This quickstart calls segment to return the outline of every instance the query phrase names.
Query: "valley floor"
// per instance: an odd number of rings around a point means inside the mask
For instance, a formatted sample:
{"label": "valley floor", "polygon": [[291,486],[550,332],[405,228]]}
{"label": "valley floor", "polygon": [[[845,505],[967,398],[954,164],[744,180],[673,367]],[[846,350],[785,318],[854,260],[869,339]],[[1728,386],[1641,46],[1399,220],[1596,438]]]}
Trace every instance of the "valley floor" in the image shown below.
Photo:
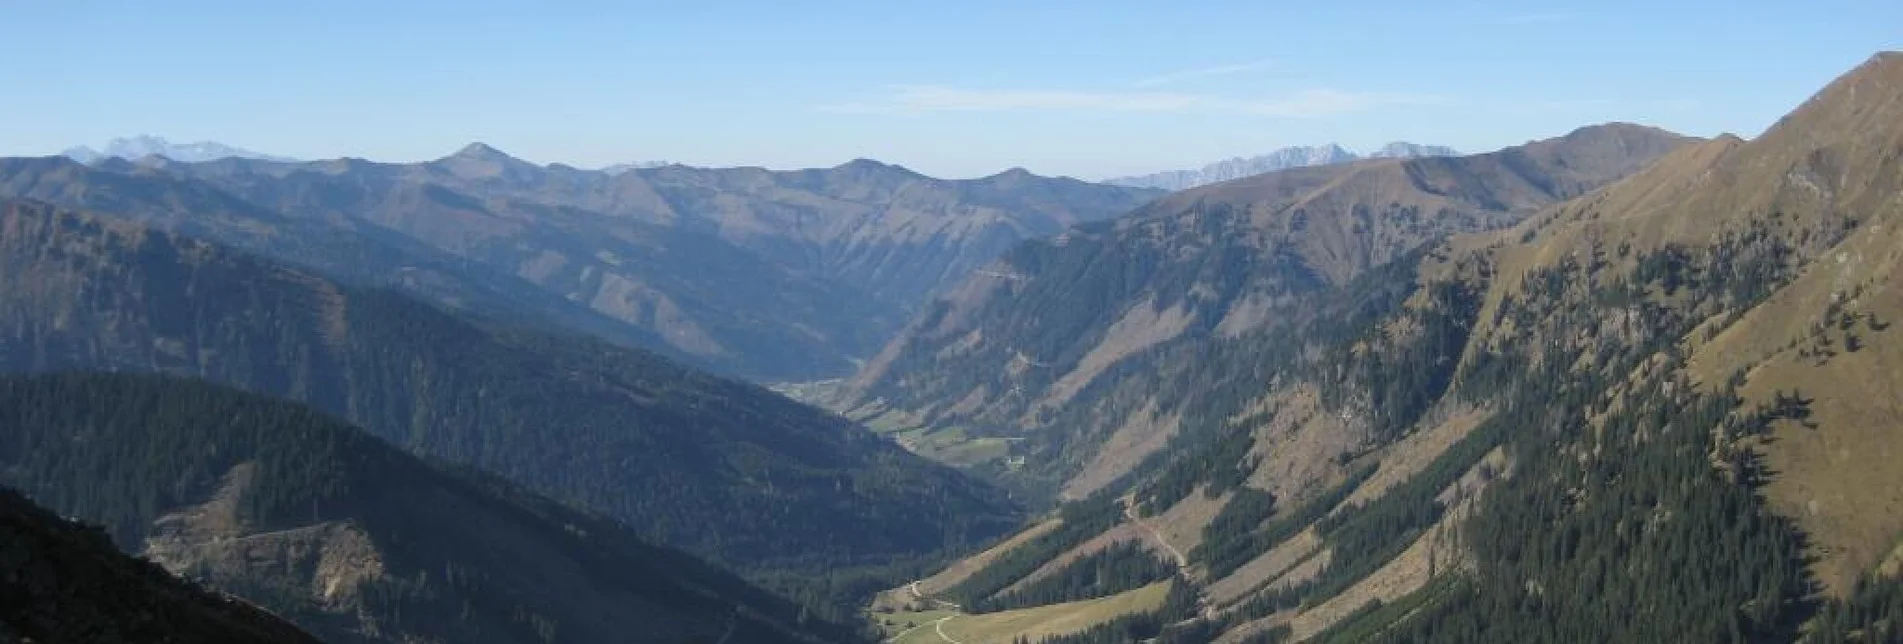
{"label": "valley floor", "polygon": [[[1025,638],[1035,642],[1050,636],[1075,633],[1124,615],[1154,611],[1162,606],[1169,591],[1170,582],[1165,581],[1102,598],[975,615],[964,613],[954,604],[915,594],[917,583],[883,593],[874,606],[872,617],[887,635],[887,642],[898,644],[979,644],[1006,643]],[[879,612],[889,608],[894,612]]]}

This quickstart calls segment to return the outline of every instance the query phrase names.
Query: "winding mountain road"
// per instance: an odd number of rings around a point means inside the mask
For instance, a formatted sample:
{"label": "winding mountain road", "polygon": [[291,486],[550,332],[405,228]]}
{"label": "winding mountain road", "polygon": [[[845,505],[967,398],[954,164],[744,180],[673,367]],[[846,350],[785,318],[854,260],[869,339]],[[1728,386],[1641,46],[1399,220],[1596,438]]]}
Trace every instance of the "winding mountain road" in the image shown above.
{"label": "winding mountain road", "polygon": [[1158,532],[1137,515],[1133,504],[1125,504],[1124,511],[1125,516],[1129,520],[1152,541],[1169,552],[1175,560],[1179,569],[1187,573],[1190,564],[1185,556],[1181,551],[1171,544]]}
{"label": "winding mountain road", "polygon": [[[963,644],[962,642],[951,637],[944,632],[942,625],[958,616],[953,615],[940,618],[928,624],[922,624],[909,628],[884,641],[895,642],[917,630],[930,626],[941,640],[954,644]],[[930,602],[942,608],[953,610],[962,610],[962,606],[955,603],[926,596],[919,589],[919,581],[914,581],[907,584],[907,589],[913,596],[915,600]]]}
{"label": "winding mountain road", "polygon": [[[1161,533],[1150,526],[1136,514],[1134,504],[1126,503],[1124,510],[1125,516],[1142,532],[1155,543],[1168,551],[1175,560],[1180,575],[1187,581],[1190,574],[1190,564],[1185,554],[1165,539]],[[1197,602],[1204,617],[1212,620],[1219,614],[1215,607],[1209,605],[1208,598],[1199,590],[1197,594]],[[1180,624],[1191,620],[1185,620]]]}
{"label": "winding mountain road", "polygon": [[942,627],[944,623],[950,621],[953,617],[945,617],[934,622],[934,629],[937,635],[943,640],[952,644],[963,644],[962,642],[953,638],[946,634]]}

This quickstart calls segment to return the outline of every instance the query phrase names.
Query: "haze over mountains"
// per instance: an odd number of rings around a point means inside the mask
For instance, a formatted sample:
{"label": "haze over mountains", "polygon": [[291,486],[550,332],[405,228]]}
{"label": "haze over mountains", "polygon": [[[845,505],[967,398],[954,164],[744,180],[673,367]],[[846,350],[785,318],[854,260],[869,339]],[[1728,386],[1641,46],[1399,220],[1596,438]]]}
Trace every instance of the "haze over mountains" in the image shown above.
{"label": "haze over mountains", "polygon": [[1170,191],[1042,177],[1014,168],[973,180],[940,180],[869,158],[803,171],[657,165],[608,171],[529,163],[480,142],[426,163],[169,158],[0,158],[0,641],[666,642],[1522,644],[1528,642],[1903,642],[1903,342],[1893,337],[1903,313],[1903,53],[1880,53],[1836,79],[1756,138],[1688,136],[1632,122],[1595,124],[1478,155],[1404,144],[1360,159],[1335,146],[1286,152],[1286,168]]}
{"label": "haze over mountains", "polygon": [[430,457],[472,465],[620,520],[654,540],[757,568],[797,567],[818,556],[836,564],[931,551],[993,534],[1007,526],[1010,505],[992,491],[944,468],[932,467],[843,421],[749,385],[698,373],[647,353],[572,335],[518,327],[484,328],[392,291],[357,288],[219,246],[101,217],[61,211],[41,204],[0,201],[0,223],[8,233],[0,243],[0,294],[17,305],[2,313],[10,339],[0,347],[0,369],[11,372],[98,370],[181,374],[302,401],[352,421],[385,440]]}
{"label": "haze over mountains", "polygon": [[1459,156],[1458,152],[1451,147],[1393,142],[1364,155],[1349,151],[1336,144],[1317,146],[1293,146],[1249,158],[1236,157],[1204,166],[1199,169],[1170,171],[1144,175],[1111,178],[1103,181],[1107,184],[1175,191],[1288,169],[1348,162],[1359,159],[1432,157],[1437,156]]}
{"label": "haze over mountains", "polygon": [[1056,234],[1072,224],[1115,217],[1159,193],[1010,172],[976,180],[944,181],[865,159],[828,169],[780,172],[751,168],[711,169],[665,166],[613,174],[528,163],[476,143],[450,156],[420,164],[382,164],[359,160],[283,163],[231,157],[197,164],[151,159],[82,165],[54,158],[0,161],[0,196],[26,197],[133,218],[374,284],[400,288],[457,308],[516,322],[545,321],[725,372],[766,380],[792,380],[844,375],[855,359],[870,355],[919,303],[1022,239]]}

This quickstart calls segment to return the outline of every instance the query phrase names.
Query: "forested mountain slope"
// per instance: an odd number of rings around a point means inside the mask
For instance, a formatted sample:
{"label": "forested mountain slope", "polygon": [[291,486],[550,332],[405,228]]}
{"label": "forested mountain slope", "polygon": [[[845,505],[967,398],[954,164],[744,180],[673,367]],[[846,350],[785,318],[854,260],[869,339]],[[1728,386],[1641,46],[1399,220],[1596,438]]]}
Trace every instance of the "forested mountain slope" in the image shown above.
{"label": "forested mountain slope", "polygon": [[[1080,227],[1053,241],[1025,243],[930,307],[861,371],[834,405],[884,425],[984,436],[1024,437],[1010,454],[1028,460],[1024,473],[1051,486],[1069,479],[1071,495],[1088,494],[1157,448],[1183,421],[1164,407],[1187,407],[1184,399],[1157,397],[1152,383],[1171,370],[1205,369],[1209,344],[1306,315],[1295,303],[1304,295],[1343,284],[1445,234],[1503,228],[1546,206],[1623,177],[1689,139],[1651,128],[1616,124],[1585,128],[1559,138],[1469,157],[1376,160],[1284,171],[1172,194],[1121,220]],[[1189,390],[1212,388],[1214,383],[1191,381]]]}
{"label": "forested mountain slope", "polygon": [[[92,547],[110,553],[111,543],[280,614],[330,642],[713,642],[836,642],[856,639],[849,627],[803,618],[799,607],[681,552],[647,545],[612,520],[575,511],[485,475],[437,470],[377,439],[305,406],[193,381],[148,375],[65,375],[0,378],[0,421],[9,429],[0,444],[0,479],[60,512],[105,525],[104,535],[90,534]],[[225,620],[269,635],[252,641],[297,641],[258,616],[244,618],[242,604],[225,604]],[[105,606],[86,628],[136,627],[142,608]],[[146,585],[183,587],[147,564],[117,566],[141,574]],[[240,641],[206,633],[174,641]],[[82,608],[75,598],[56,602],[66,612]]]}
{"label": "forested mountain slope", "polygon": [[[1871,642],[1903,639],[1903,474],[1892,463],[1903,442],[1894,418],[1903,351],[1886,335],[1903,308],[1894,268],[1903,264],[1896,231],[1903,223],[1903,55],[1886,52],[1845,75],[1753,141],[1727,137],[1679,148],[1635,175],[1536,214],[1508,230],[1456,236],[1292,301],[1285,316],[1196,350],[1146,380],[1150,388],[1190,402],[1155,412],[1181,418],[1181,430],[1151,457],[1060,513],[1063,526],[1094,516],[1096,529],[1045,532],[925,590],[940,597],[1004,601],[1017,581],[1036,575],[1075,576],[1065,563],[1125,541],[1155,553],[1184,551],[1197,600],[1062,641],[1601,642],[1614,641]],[[1143,518],[1117,520],[1107,501]]]}
{"label": "forested mountain slope", "polygon": [[1011,505],[998,493],[950,469],[932,465],[843,420],[747,384],[702,374],[646,353],[581,338],[528,330],[483,328],[394,292],[346,287],[312,274],[176,235],[27,202],[9,202],[0,207],[0,341],[0,369],[15,372],[110,369],[184,374],[311,403],[413,452],[491,471],[552,497],[605,513],[654,540],[749,568],[834,567],[916,555],[995,535],[1012,522]]}
{"label": "forested mountain slope", "polygon": [[354,282],[396,287],[481,314],[536,319],[755,379],[788,380],[841,375],[880,346],[921,301],[1023,239],[1057,234],[1069,225],[1123,214],[1159,192],[1040,177],[1018,170],[967,181],[942,181],[865,159],[829,169],[777,172],[754,168],[712,169],[665,166],[615,174],[528,163],[477,143],[450,156],[422,164],[385,164],[353,159],[298,163],[232,158],[193,164],[156,159],[85,166],[61,158],[0,160],[0,196],[26,197],[157,225],[293,262]]}

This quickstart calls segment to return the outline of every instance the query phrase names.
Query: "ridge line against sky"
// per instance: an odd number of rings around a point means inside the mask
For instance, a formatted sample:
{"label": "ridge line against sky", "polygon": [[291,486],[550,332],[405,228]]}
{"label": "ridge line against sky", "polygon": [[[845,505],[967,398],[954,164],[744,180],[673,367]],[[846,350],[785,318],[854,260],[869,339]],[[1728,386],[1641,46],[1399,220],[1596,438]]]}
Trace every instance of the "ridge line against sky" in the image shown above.
{"label": "ridge line against sky", "polygon": [[19,100],[0,102],[0,155],[42,155],[146,132],[179,141],[209,140],[295,158],[357,157],[398,162],[432,159],[479,140],[531,161],[589,167],[662,158],[698,166],[829,167],[854,158],[871,158],[950,178],[985,176],[1013,166],[1044,174],[1096,178],[1187,168],[1290,146],[1335,142],[1359,150],[1401,139],[1482,152],[1609,121],[1635,122],[1707,137],[1726,131],[1752,137],[1817,86],[1882,49],[1903,49],[1903,2],[1830,0],[1795,5],[1765,2],[1460,2],[1430,6],[1386,0],[1343,6],[1293,6],[1220,0],[1172,8],[1148,2],[965,2],[956,6],[832,1],[796,6],[775,2],[649,3],[342,0],[320,4],[216,2],[141,3],[73,1],[8,5],[11,48],[51,55],[0,57],[0,77]]}

